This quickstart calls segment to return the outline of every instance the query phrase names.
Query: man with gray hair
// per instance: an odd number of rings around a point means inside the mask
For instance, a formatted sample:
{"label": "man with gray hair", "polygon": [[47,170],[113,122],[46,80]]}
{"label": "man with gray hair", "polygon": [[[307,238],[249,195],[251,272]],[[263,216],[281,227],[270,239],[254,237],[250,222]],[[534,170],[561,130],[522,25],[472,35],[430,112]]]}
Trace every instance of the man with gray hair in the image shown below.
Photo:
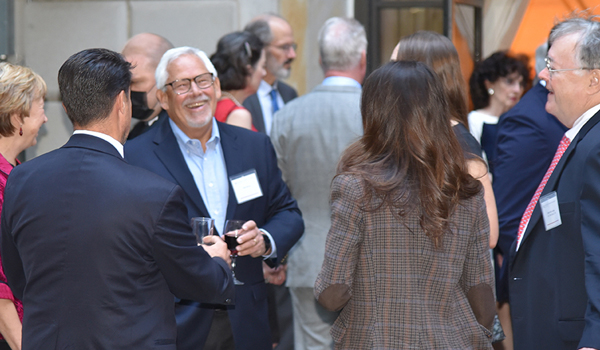
{"label": "man with gray hair", "polygon": [[363,26],[354,19],[334,17],[327,20],[319,32],[320,63],[325,76],[323,83],[307,94],[288,103],[277,113],[273,123],[271,138],[277,153],[279,167],[306,220],[306,229],[303,237],[294,247],[289,256],[287,284],[291,292],[294,317],[294,337],[296,349],[314,349],[333,348],[333,341],[329,331],[338,314],[326,310],[317,303],[313,293],[314,284],[324,258],[325,241],[330,225],[329,192],[331,182],[335,174],[335,167],[343,150],[362,133],[362,122],[359,105],[361,94],[361,84],[365,76],[367,40]]}
{"label": "man with gray hair", "polygon": [[545,109],[569,129],[564,135],[549,167],[520,221],[516,239],[510,251],[509,268],[509,291],[515,350],[540,349],[551,350],[600,349],[600,114],[600,23],[596,18],[576,15],[555,25],[550,34],[546,66],[539,74],[549,92]]}
{"label": "man with gray hair", "polygon": [[[496,159],[494,169],[493,187],[498,211],[499,231],[498,243],[494,251],[498,270],[496,277],[496,294],[499,307],[498,315],[507,338],[504,342],[512,342],[508,293],[508,258],[511,247],[516,238],[521,217],[544,175],[553,158],[556,149],[567,128],[554,116],[545,110],[548,91],[542,84],[544,80],[539,80],[521,99],[514,107],[500,117],[497,125]],[[549,47],[544,43],[542,50],[536,50],[536,73],[546,68],[545,59]]]}
{"label": "man with gray hair", "polygon": [[248,97],[243,104],[252,114],[253,124],[259,132],[270,134],[274,114],[286,103],[298,96],[296,90],[281,81],[289,77],[292,63],[296,56],[296,46],[291,26],[283,17],[273,14],[265,14],[254,18],[244,29],[258,36],[265,46],[266,58],[266,75],[261,82],[257,93]]}
{"label": "man with gray hair", "polygon": [[177,350],[272,350],[268,315],[266,289],[262,266],[263,259],[271,258],[277,265],[300,237],[304,229],[302,218],[296,203],[282,179],[273,148],[266,135],[215,121],[214,114],[221,92],[216,70],[204,52],[192,47],[180,47],[166,51],[156,69],[157,98],[170,117],[160,121],[148,131],[126,144],[125,155],[128,162],[151,171],[178,185],[183,189],[189,217],[212,217],[215,221],[215,230],[223,236],[226,220],[244,220],[243,228],[235,231],[237,238],[233,243],[238,256],[234,270],[237,281],[235,288],[235,305],[215,305],[201,304],[188,300],[178,300],[175,305],[175,314],[177,321]]}

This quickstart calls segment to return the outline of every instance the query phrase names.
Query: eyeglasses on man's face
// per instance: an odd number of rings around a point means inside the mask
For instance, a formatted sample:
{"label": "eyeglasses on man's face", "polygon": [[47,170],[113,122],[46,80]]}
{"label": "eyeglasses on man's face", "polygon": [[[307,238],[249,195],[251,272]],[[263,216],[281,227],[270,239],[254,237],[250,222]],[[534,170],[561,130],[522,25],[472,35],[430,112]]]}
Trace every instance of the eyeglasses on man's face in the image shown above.
{"label": "eyeglasses on man's face", "polygon": [[545,57],[546,68],[547,68],[551,76],[554,73],[558,72],[569,71],[585,70],[589,70],[592,68],[588,68],[582,67],[578,68],[558,69],[556,69],[552,68],[551,63],[551,61],[549,57]]}
{"label": "eyeglasses on man's face", "polygon": [[293,44],[286,44],[277,46],[273,45],[269,45],[271,46],[281,50],[285,52],[289,52],[292,48],[295,52],[297,48],[297,44],[295,43],[291,43]]}
{"label": "eyeglasses on man's face", "polygon": [[212,73],[205,73],[197,76],[191,79],[179,79],[174,81],[170,83],[165,84],[165,86],[171,86],[174,92],[179,95],[185,94],[189,92],[191,89],[192,80],[200,89],[206,89],[214,84],[214,77]]}

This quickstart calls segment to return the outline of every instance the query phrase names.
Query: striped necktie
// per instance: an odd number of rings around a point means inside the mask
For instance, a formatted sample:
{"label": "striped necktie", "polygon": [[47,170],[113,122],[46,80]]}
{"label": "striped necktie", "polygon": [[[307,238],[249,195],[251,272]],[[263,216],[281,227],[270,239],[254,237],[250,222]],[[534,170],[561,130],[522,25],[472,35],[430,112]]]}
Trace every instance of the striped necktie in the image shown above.
{"label": "striped necktie", "polygon": [[562,156],[570,144],[570,140],[565,134],[560,142],[556,152],[552,161],[547,171],[533,196],[524,213],[520,222],[517,238],[517,243],[516,250],[518,250],[520,246],[526,226],[527,226],[531,217],[533,211],[548,180],[556,166],[560,160]]}

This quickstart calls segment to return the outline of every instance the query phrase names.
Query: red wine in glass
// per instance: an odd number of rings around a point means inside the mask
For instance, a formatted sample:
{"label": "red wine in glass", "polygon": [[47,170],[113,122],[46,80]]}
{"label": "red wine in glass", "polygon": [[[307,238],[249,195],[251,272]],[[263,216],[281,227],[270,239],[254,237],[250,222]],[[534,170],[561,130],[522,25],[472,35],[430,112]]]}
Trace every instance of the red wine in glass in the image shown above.
{"label": "red wine in glass", "polygon": [[230,250],[232,262],[231,264],[232,268],[232,275],[235,285],[243,285],[244,283],[238,280],[235,275],[236,259],[238,255],[236,248],[238,244],[237,239],[245,221],[239,220],[227,220],[223,231],[224,233],[223,238],[227,244],[229,250]]}
{"label": "red wine in glass", "polygon": [[234,233],[230,232],[225,234],[224,239],[227,245],[227,247],[230,251],[231,256],[236,256],[237,258],[237,252],[236,248],[238,244],[237,239],[237,235]]}

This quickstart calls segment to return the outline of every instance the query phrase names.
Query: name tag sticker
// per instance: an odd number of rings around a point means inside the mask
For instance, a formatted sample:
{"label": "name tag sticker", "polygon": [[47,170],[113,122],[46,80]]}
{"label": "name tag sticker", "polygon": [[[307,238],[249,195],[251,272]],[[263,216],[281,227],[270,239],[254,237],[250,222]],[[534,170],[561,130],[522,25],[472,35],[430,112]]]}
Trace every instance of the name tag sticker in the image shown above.
{"label": "name tag sticker", "polygon": [[562,224],[558,202],[557,193],[554,191],[539,198],[539,201],[542,213],[546,231],[550,231],[549,230],[559,226]]}
{"label": "name tag sticker", "polygon": [[256,170],[252,169],[247,171],[230,177],[230,179],[238,204],[241,204],[254,199],[261,197],[263,194],[258,180]]}

